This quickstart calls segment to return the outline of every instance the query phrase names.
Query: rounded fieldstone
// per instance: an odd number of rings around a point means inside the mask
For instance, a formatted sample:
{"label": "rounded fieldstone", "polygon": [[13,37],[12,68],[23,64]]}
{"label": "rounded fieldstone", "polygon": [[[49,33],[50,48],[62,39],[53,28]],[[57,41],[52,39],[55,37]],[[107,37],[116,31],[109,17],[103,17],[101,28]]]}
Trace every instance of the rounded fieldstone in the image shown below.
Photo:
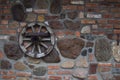
{"label": "rounded fieldstone", "polygon": [[81,53],[82,56],[87,56],[87,50],[85,48]]}
{"label": "rounded fieldstone", "polygon": [[81,33],[84,33],[82,34],[86,33],[90,33],[91,31],[90,26],[85,26],[81,29]]}
{"label": "rounded fieldstone", "polygon": [[27,60],[29,63],[36,64],[38,64],[42,61],[39,59],[28,57]]}
{"label": "rounded fieldstone", "polygon": [[61,4],[61,0],[52,0],[50,7],[50,12],[53,14],[59,14],[60,13],[62,8]]}
{"label": "rounded fieldstone", "polygon": [[48,4],[48,0],[36,0],[35,4],[34,9],[47,9],[49,5]]}
{"label": "rounded fieldstone", "polygon": [[62,63],[61,66],[63,68],[69,68],[67,69],[73,68],[75,64],[74,61],[66,61]]}
{"label": "rounded fieldstone", "polygon": [[60,58],[58,53],[55,48],[54,50],[53,48],[52,52],[51,52],[46,56],[42,58],[44,62],[49,63],[56,63],[60,62]]}
{"label": "rounded fieldstone", "polygon": [[11,59],[17,60],[21,58],[22,56],[23,58],[23,54],[20,49],[17,43],[9,42],[7,43],[5,43],[4,46],[4,51],[7,57]]}
{"label": "rounded fieldstone", "polygon": [[77,78],[81,78],[80,79],[82,78],[83,79],[87,77],[88,71],[87,69],[83,68],[78,68],[74,70],[72,75]]}
{"label": "rounded fieldstone", "polygon": [[95,43],[95,56],[98,62],[99,61],[107,61],[111,58],[112,54],[111,53],[112,51],[111,46],[108,40],[104,38],[99,38],[101,39],[97,39]]}
{"label": "rounded fieldstone", "polygon": [[27,16],[26,21],[31,22],[35,21],[37,16],[36,14],[32,13],[28,13]]}
{"label": "rounded fieldstone", "polygon": [[89,48],[88,51],[90,53],[92,53],[93,49],[91,48]]}
{"label": "rounded fieldstone", "polygon": [[0,65],[1,65],[1,69],[11,69],[12,68],[12,64],[7,60],[1,60],[1,64]]}
{"label": "rounded fieldstone", "polygon": [[63,24],[59,21],[49,21],[49,24],[52,29],[64,29],[64,28]]}
{"label": "rounded fieldstone", "polygon": [[80,21],[76,21],[74,22],[70,20],[66,20],[65,19],[64,24],[68,29],[73,30],[78,30],[80,27]]}
{"label": "rounded fieldstone", "polygon": [[115,60],[115,61],[120,62],[120,45],[117,45],[117,42],[113,42],[112,49],[112,53]]}
{"label": "rounded fieldstone", "polygon": [[27,67],[24,63],[20,62],[16,62],[14,65],[14,68],[17,70],[23,71],[27,69]]}
{"label": "rounded fieldstone", "polygon": [[73,19],[77,18],[78,16],[78,15],[77,11],[72,11],[74,12],[68,12],[67,14],[68,18]]}
{"label": "rounded fieldstone", "polygon": [[76,62],[76,66],[79,67],[84,68],[82,67],[87,68],[89,65],[86,57],[80,57]]}
{"label": "rounded fieldstone", "polygon": [[58,47],[63,57],[74,59],[78,57],[79,56],[81,51],[85,44],[85,42],[81,39],[77,38],[69,39],[65,38],[67,39],[62,39],[58,41]]}
{"label": "rounded fieldstone", "polygon": [[45,67],[41,66],[43,67],[38,67],[33,70],[33,74],[37,76],[44,76],[45,75],[47,71],[46,67]]}

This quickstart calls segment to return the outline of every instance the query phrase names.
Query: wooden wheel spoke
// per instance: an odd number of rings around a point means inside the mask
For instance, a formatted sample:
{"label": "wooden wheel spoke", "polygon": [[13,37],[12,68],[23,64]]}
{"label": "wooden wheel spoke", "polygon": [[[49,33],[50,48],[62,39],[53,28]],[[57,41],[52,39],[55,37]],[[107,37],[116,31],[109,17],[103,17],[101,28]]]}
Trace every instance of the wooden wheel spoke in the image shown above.
{"label": "wooden wheel spoke", "polygon": [[31,46],[33,44],[31,43],[28,44],[24,47],[27,48]]}
{"label": "wooden wheel spoke", "polygon": [[40,43],[43,47],[48,48],[48,46],[42,42]]}
{"label": "wooden wheel spoke", "polygon": [[37,45],[39,53],[42,53],[39,45]]}
{"label": "wooden wheel spoke", "polygon": [[32,28],[32,32],[35,32],[35,30],[33,26],[30,28]]}
{"label": "wooden wheel spoke", "polygon": [[51,39],[49,38],[42,38],[41,41],[51,41]]}
{"label": "wooden wheel spoke", "polygon": [[35,45],[33,45],[32,49],[32,53],[33,53],[35,49]]}
{"label": "wooden wheel spoke", "polygon": [[23,38],[23,41],[31,41],[31,38]]}

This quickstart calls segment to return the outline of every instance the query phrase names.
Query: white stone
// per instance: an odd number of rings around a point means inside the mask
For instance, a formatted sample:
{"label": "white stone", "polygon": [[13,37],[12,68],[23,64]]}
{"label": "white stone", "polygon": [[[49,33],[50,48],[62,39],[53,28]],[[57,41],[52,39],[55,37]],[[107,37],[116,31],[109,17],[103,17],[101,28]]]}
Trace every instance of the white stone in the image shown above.
{"label": "white stone", "polygon": [[120,62],[120,45],[117,45],[117,42],[113,42],[112,46],[112,50],[114,59],[118,62]]}
{"label": "white stone", "polygon": [[77,0],[75,1],[71,1],[71,4],[82,4],[80,5],[84,4],[84,1],[80,1],[80,0],[79,1]]}
{"label": "white stone", "polygon": [[80,18],[84,18],[84,13],[82,12],[80,12],[78,16]]}
{"label": "white stone", "polygon": [[102,15],[100,14],[87,14],[87,18],[102,18]]}
{"label": "white stone", "polygon": [[78,68],[74,70],[72,75],[77,78],[86,78],[88,73],[88,70],[84,68]]}
{"label": "white stone", "polygon": [[90,33],[91,31],[90,26],[84,26],[81,31],[81,33]]}
{"label": "white stone", "polygon": [[61,66],[63,68],[73,68],[75,64],[74,61],[66,61],[62,63]]}

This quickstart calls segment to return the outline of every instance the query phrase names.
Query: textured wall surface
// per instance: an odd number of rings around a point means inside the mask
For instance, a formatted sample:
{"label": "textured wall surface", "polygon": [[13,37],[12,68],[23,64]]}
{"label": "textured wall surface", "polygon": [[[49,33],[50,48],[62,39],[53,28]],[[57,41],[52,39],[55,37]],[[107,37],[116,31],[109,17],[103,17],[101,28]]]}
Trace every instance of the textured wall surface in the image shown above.
{"label": "textured wall surface", "polygon": [[[0,0],[0,80],[120,80],[120,0],[21,0],[20,2],[16,0]],[[27,27],[26,25],[32,23],[32,22],[37,23],[46,23],[51,28],[57,39],[56,44],[51,52],[47,56],[38,59],[29,57],[30,56],[25,55],[21,49],[18,43],[19,39],[19,33],[21,33],[22,28]]]}

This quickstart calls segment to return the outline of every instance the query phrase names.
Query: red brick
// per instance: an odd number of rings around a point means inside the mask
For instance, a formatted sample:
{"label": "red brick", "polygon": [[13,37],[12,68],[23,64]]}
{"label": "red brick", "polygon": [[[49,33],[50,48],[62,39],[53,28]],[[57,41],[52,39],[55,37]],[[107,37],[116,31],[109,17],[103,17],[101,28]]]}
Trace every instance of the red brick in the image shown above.
{"label": "red brick", "polygon": [[1,23],[2,24],[4,25],[8,24],[8,20],[2,20]]}
{"label": "red brick", "polygon": [[120,75],[114,75],[114,79],[116,80],[120,80]]}
{"label": "red brick", "polygon": [[49,64],[48,69],[52,70],[56,70],[61,68],[60,67],[55,65],[56,66],[52,66],[50,65]]}
{"label": "red brick", "polygon": [[67,5],[62,7],[64,11],[65,10],[77,10],[77,6],[75,5]]}
{"label": "red brick", "polygon": [[61,16],[45,16],[45,20],[58,20],[60,17]]}
{"label": "red brick", "polygon": [[60,75],[68,75],[72,74],[72,71],[70,70],[61,70],[57,71],[57,74]]}
{"label": "red brick", "polygon": [[16,34],[16,30],[3,30],[3,33],[1,34],[9,34],[13,35]]}
{"label": "red brick", "polygon": [[111,71],[111,67],[98,67],[98,71],[101,72],[107,72]]}
{"label": "red brick", "polygon": [[78,31],[75,32],[76,37],[80,37],[80,32]]}
{"label": "red brick", "polygon": [[95,30],[97,31],[92,31],[92,34],[100,35],[104,35],[106,33],[103,31],[99,31]]}
{"label": "red brick", "polygon": [[98,64],[96,63],[91,63],[89,67],[89,74],[96,74],[96,72]]}
{"label": "red brick", "polygon": [[10,14],[10,10],[8,9],[4,9],[3,12],[3,14]]}
{"label": "red brick", "polygon": [[88,80],[98,80],[97,76],[95,75],[89,75],[88,78]]}
{"label": "red brick", "polygon": [[3,74],[2,79],[16,79],[16,76],[10,75],[4,75]]}
{"label": "red brick", "polygon": [[55,71],[51,70],[49,70],[48,73],[48,75],[55,75],[57,73]]}
{"label": "red brick", "polygon": [[87,8],[86,11],[89,12],[99,12],[99,10],[95,8]]}
{"label": "red brick", "polygon": [[116,15],[114,12],[114,18],[120,18],[120,14],[117,13]]}
{"label": "red brick", "polygon": [[114,6],[119,8],[120,6],[120,4],[114,4]]}
{"label": "red brick", "polygon": [[19,77],[30,77],[32,74],[29,72],[18,72],[15,74]]}
{"label": "red brick", "polygon": [[55,33],[56,37],[61,38],[62,38],[66,35],[62,32],[64,31],[55,31]]}
{"label": "red brick", "polygon": [[7,75],[14,75],[15,73],[15,72],[11,70],[7,72]]}
{"label": "red brick", "polygon": [[4,52],[0,51],[0,59],[3,59],[4,57],[3,53]]}
{"label": "red brick", "polygon": [[62,77],[60,76],[49,76],[49,79],[47,80],[62,80]]}
{"label": "red brick", "polygon": [[112,64],[110,63],[104,63],[100,62],[99,64],[98,62],[98,67],[112,67]]}
{"label": "red brick", "polygon": [[0,71],[0,75],[7,75],[7,71]]}
{"label": "red brick", "polygon": [[117,12],[115,13],[120,12],[120,8],[113,8],[112,7],[111,12]]}
{"label": "red brick", "polygon": [[120,29],[120,25],[114,25],[114,28]]}
{"label": "red brick", "polygon": [[120,0],[105,0],[108,2],[116,2],[114,3],[119,2],[120,2]]}
{"label": "red brick", "polygon": [[63,0],[62,3],[62,5],[69,5],[71,0]]}
{"label": "red brick", "polygon": [[77,6],[77,10],[79,10],[83,11],[84,10],[84,6]]}
{"label": "red brick", "polygon": [[86,7],[94,8],[98,7],[98,4],[96,3],[86,3]]}
{"label": "red brick", "polygon": [[65,76],[64,75],[63,80],[71,80],[71,76]]}
{"label": "red brick", "polygon": [[107,20],[105,19],[99,19],[97,22],[101,24],[107,23]]}
{"label": "red brick", "polygon": [[111,14],[106,13],[108,14],[103,14],[103,18],[112,18],[114,16]]}
{"label": "red brick", "polygon": [[80,23],[85,24],[95,24],[97,22],[95,20],[91,20],[85,19],[80,21],[82,22]]}
{"label": "red brick", "polygon": [[70,30],[67,30],[63,31],[65,35],[74,35],[74,32]]}
{"label": "red brick", "polygon": [[120,30],[118,29],[114,29],[114,34],[120,34]]}
{"label": "red brick", "polygon": [[109,20],[107,21],[111,24],[120,24],[120,20]]}
{"label": "red brick", "polygon": [[109,24],[99,24],[99,27],[102,28],[107,28],[108,29],[113,28],[113,25]]}
{"label": "red brick", "polygon": [[114,65],[115,68],[120,68],[120,63],[115,63],[115,67]]}

